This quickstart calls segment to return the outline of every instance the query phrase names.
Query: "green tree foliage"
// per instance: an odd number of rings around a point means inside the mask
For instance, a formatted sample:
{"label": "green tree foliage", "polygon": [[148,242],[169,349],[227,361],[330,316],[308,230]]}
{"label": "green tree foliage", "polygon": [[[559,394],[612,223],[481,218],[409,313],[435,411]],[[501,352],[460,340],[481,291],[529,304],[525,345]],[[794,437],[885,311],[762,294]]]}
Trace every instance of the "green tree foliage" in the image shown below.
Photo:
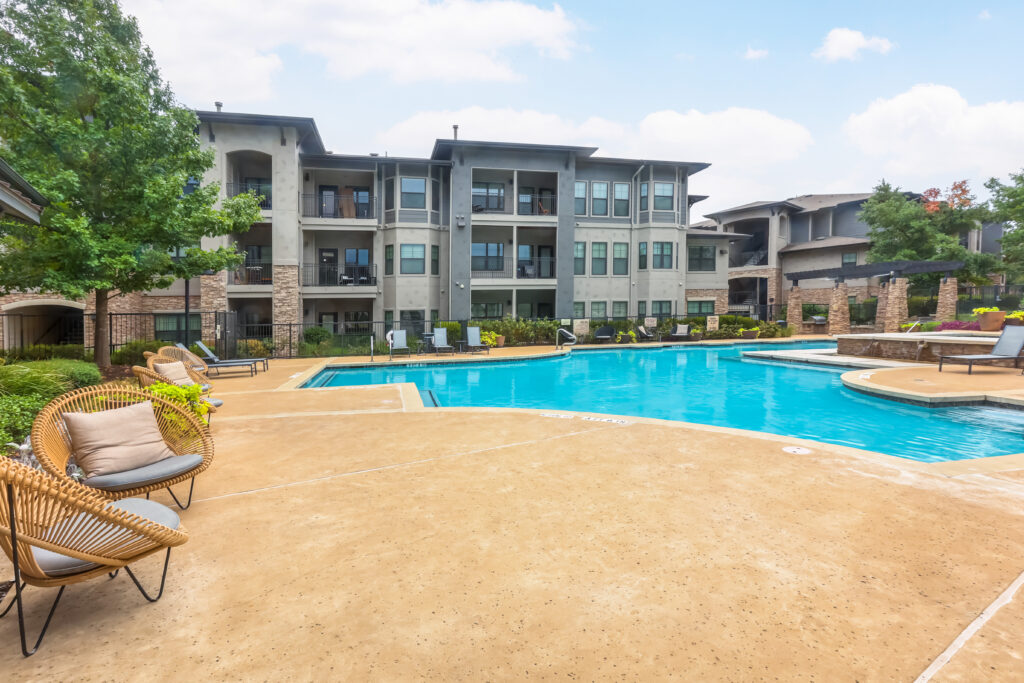
{"label": "green tree foliage", "polygon": [[1008,273],[1015,281],[1020,281],[1024,276],[1024,169],[1019,173],[1010,174],[1010,184],[1004,184],[994,177],[984,184],[991,193],[992,220],[1002,221],[1008,224],[1001,242],[1002,250]]}
{"label": "green tree foliage", "polygon": [[[260,216],[256,197],[244,195],[224,201],[221,209],[215,209],[219,188],[215,183],[200,187],[190,179],[200,180],[213,163],[213,152],[200,149],[195,113],[177,104],[168,85],[164,83],[134,19],[123,15],[114,0],[4,0],[0,14],[0,153],[50,201],[39,227],[9,220],[0,223],[0,293],[34,288],[75,299],[96,292],[95,350],[98,365],[109,365],[108,300],[114,295],[168,286],[175,280],[235,266],[243,258],[230,248],[200,249],[201,238],[246,231]],[[183,255],[173,259],[171,253],[183,250]]]}
{"label": "green tree foliage", "polygon": [[[930,190],[921,198],[912,197],[883,180],[874,190],[874,195],[864,203],[860,217],[869,227],[870,247],[867,260],[872,263],[901,260],[922,261],[965,261],[965,267],[956,273],[959,279],[977,284],[988,284],[990,273],[999,272],[1002,268],[1000,260],[993,255],[969,252],[961,243],[961,238],[989,217],[986,207],[976,204],[964,181],[955,183],[945,199],[939,199],[939,190]],[[942,274],[914,275],[915,284],[935,283]]]}

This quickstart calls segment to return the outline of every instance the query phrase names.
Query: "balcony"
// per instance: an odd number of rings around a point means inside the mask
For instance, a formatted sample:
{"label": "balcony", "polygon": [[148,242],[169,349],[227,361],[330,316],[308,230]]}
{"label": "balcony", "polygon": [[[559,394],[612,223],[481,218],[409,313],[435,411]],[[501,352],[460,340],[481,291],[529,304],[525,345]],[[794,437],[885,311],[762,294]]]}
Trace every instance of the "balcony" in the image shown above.
{"label": "balcony", "polygon": [[769,265],[768,260],[768,250],[765,248],[753,250],[741,251],[736,250],[730,253],[729,262],[729,268],[735,268],[765,266]]}
{"label": "balcony", "polygon": [[251,193],[256,195],[260,200],[259,205],[262,210],[270,210],[272,207],[272,185],[268,183],[259,183],[244,182],[240,183],[228,183],[226,186],[226,193],[229,198],[245,193]]}
{"label": "balcony", "polygon": [[377,272],[376,265],[350,265],[302,264],[302,287],[334,287],[373,286],[377,285]]}
{"label": "balcony", "polygon": [[301,195],[301,208],[303,217],[312,218],[362,219],[377,219],[377,198],[360,191],[344,190],[340,193],[328,192]]}
{"label": "balcony", "polygon": [[488,214],[530,216],[557,216],[557,200],[555,194],[520,194],[516,203],[508,202],[503,195],[491,194],[482,194],[474,190],[472,208],[474,214]]}
{"label": "balcony", "polygon": [[556,278],[555,257],[538,257],[517,259],[513,257],[495,256],[473,256],[471,260],[471,278],[478,279],[512,279],[523,280],[552,279]]}
{"label": "balcony", "polygon": [[268,261],[247,261],[233,271],[229,272],[229,284],[238,285],[272,285],[273,281],[273,269],[272,262]]}

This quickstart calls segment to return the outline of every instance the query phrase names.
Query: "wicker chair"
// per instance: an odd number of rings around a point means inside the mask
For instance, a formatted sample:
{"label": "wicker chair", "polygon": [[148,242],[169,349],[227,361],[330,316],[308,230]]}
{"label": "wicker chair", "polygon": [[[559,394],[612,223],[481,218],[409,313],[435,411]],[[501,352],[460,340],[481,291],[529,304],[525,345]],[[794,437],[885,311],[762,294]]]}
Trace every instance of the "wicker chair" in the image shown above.
{"label": "wicker chair", "polygon": [[147,369],[159,373],[154,366],[158,364],[164,364],[182,361],[188,375],[192,381],[204,387],[204,393],[209,391],[212,387],[209,378],[194,369],[190,363],[179,358],[167,356],[160,353],[146,358]]}
{"label": "wicker chair", "polygon": [[[6,457],[0,457],[0,546],[12,561],[14,569],[14,598],[0,614],[5,616],[17,605],[22,654],[27,657],[35,653],[41,643],[66,586],[108,574],[112,577],[123,567],[147,601],[156,602],[163,594],[171,548],[182,545],[189,539],[175,512],[154,501],[131,499],[111,502],[85,487],[66,479],[58,480]],[[26,633],[22,595],[26,585],[45,588],[60,587],[35,644],[29,649]],[[149,596],[128,565],[165,549],[166,553],[160,586],[155,596]]]}
{"label": "wicker chair", "polygon": [[172,345],[160,347],[158,354],[181,362],[206,379],[204,383],[208,383],[209,368],[206,362],[201,358],[187,349],[183,349],[177,346]]}
{"label": "wicker chair", "polygon": [[[131,370],[142,388],[146,388],[158,382],[168,383],[167,378],[150,369],[138,366],[133,366]],[[207,403],[209,413],[215,413],[217,408],[223,405],[223,401],[206,395],[202,399]]]}
{"label": "wicker chair", "polygon": [[[95,493],[105,498],[113,500],[149,494],[165,487],[181,510],[190,506],[194,489],[195,477],[207,469],[213,460],[214,450],[212,438],[207,427],[191,412],[174,403],[139,389],[99,385],[75,390],[65,394],[52,401],[35,418],[31,433],[31,441],[35,455],[45,471],[61,480],[67,479],[67,466],[72,454],[71,443],[62,415],[69,412],[96,412],[123,407],[145,401],[152,401],[159,429],[169,448],[178,456],[189,454],[201,456],[201,461],[194,467],[159,480],[119,490],[94,488]],[[190,480],[188,499],[184,506],[169,487]]]}

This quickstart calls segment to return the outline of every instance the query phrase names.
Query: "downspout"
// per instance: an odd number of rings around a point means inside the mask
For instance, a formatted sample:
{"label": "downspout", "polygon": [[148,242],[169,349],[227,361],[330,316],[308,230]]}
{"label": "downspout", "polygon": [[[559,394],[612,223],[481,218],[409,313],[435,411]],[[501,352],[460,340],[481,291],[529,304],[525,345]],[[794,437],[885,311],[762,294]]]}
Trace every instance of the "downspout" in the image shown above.
{"label": "downspout", "polygon": [[[629,262],[633,262],[634,255],[636,255],[636,267],[630,269],[638,274],[639,271],[638,266],[639,260],[637,242],[637,237],[635,231],[639,224],[637,219],[639,212],[639,187],[636,182],[638,177],[642,172],[646,164],[641,164],[631,178],[630,191],[633,192],[635,187],[635,196],[630,208],[630,221],[631,225],[630,236],[630,257]],[[633,291],[633,275],[631,274],[629,278],[630,284],[630,294],[629,299],[631,303],[636,303],[638,313],[638,293]]]}

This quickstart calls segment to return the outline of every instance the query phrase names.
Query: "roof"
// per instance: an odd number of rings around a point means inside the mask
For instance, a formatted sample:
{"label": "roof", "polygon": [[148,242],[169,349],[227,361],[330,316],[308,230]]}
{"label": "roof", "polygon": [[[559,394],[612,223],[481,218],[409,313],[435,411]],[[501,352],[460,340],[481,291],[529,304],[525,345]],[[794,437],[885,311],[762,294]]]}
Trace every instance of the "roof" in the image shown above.
{"label": "roof", "polygon": [[470,140],[436,139],[430,159],[450,159],[455,147],[479,147],[512,150],[535,151],[568,152],[583,156],[591,156],[599,148],[593,147],[505,142]]}
{"label": "roof", "polygon": [[452,161],[442,160],[433,160],[428,158],[410,157],[398,157],[375,155],[322,154],[301,154],[300,158],[303,163],[322,163],[343,168],[345,164],[362,164],[366,165],[380,163],[413,163],[417,164],[450,166]]}
{"label": "roof", "polygon": [[803,195],[790,198],[786,201],[800,206],[805,211],[812,211],[824,208],[829,208],[848,203],[865,201],[871,197],[873,193],[863,193],[827,194],[815,194]]}
{"label": "roof", "polygon": [[784,200],[779,201],[763,200],[761,201],[756,201],[707,214],[705,216],[711,218],[738,212],[761,208],[768,209],[778,207],[782,207],[800,210],[800,206]]}
{"label": "roof", "polygon": [[0,157],[0,182],[14,190],[39,208],[48,204],[48,200],[40,193],[8,164]]}
{"label": "roof", "polygon": [[834,248],[854,246],[864,246],[869,244],[869,239],[857,237],[835,236],[806,242],[793,243],[779,249],[779,253],[789,253],[809,250]]}
{"label": "roof", "polygon": [[688,176],[696,173],[709,167],[712,164],[705,162],[679,161],[659,160],[636,158],[621,158],[611,157],[591,156],[586,161],[597,163],[619,164],[632,166],[645,165],[671,166],[685,168]]}
{"label": "roof", "polygon": [[[687,195],[688,202],[691,206],[696,203],[708,199],[709,195],[689,194]],[[715,223],[712,221],[706,221],[710,223]]]}
{"label": "roof", "polygon": [[286,126],[295,128],[301,133],[300,141],[310,137],[314,147],[321,153],[327,151],[313,118],[288,116],[197,110],[196,113],[200,121],[247,125]]}
{"label": "roof", "polygon": [[701,221],[694,223],[692,223],[685,227],[692,229],[713,230],[717,230],[717,223],[714,221],[709,219],[707,220]]}

